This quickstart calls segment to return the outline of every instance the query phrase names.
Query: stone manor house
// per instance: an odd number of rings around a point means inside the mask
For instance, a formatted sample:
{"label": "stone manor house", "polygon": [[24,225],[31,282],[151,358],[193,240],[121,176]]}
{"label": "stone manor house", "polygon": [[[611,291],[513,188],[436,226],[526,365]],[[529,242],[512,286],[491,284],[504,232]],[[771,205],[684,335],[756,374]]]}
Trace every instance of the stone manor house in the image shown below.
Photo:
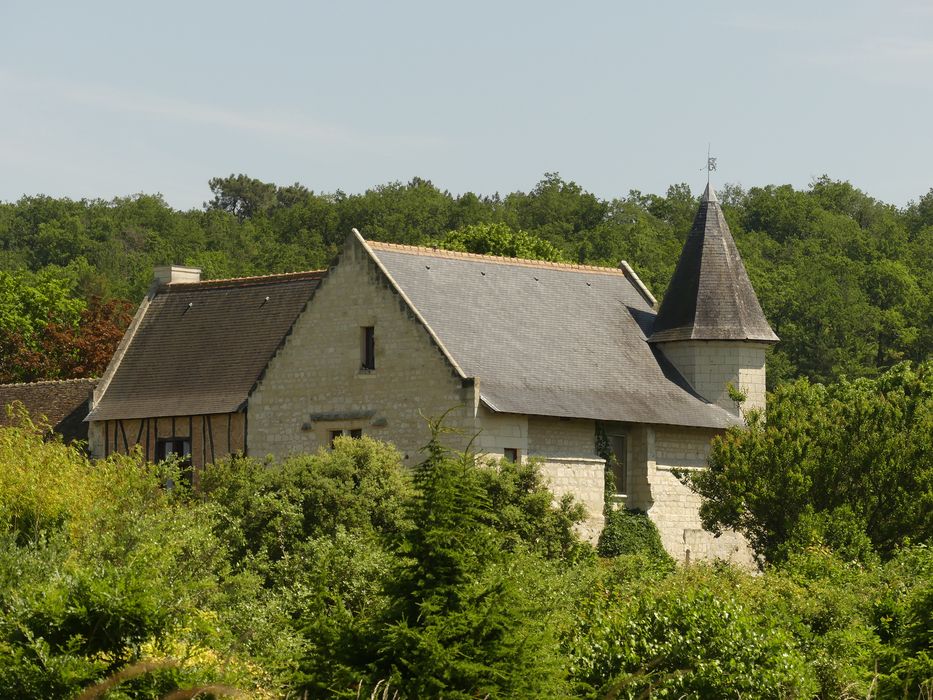
{"label": "stone manor house", "polygon": [[[476,453],[514,460],[538,459],[556,494],[571,492],[589,508],[586,535],[595,539],[602,525],[605,462],[596,453],[597,431],[604,432],[615,456],[617,501],[647,512],[660,529],[664,545],[676,559],[718,557],[748,561],[748,550],[735,532],[715,538],[700,528],[697,497],[678,481],[672,470],[704,468],[712,436],[742,421],[741,411],[765,405],[765,348],[778,340],[764,317],[713,190],[708,186],[661,307],[626,262],[616,269],[496,257],[373,242],[353,230],[334,265],[325,271],[201,282],[199,270],[175,266],[156,268],[156,278],[90,401],[88,446],[96,457],[140,448],[152,460],[174,453],[188,457],[195,468],[232,453],[279,457],[326,448],[337,435],[370,436],[396,444],[408,466],[418,462],[429,435],[425,417],[447,413],[446,425],[459,429],[453,448],[471,443]],[[729,384],[748,395],[741,407],[729,397]]]}

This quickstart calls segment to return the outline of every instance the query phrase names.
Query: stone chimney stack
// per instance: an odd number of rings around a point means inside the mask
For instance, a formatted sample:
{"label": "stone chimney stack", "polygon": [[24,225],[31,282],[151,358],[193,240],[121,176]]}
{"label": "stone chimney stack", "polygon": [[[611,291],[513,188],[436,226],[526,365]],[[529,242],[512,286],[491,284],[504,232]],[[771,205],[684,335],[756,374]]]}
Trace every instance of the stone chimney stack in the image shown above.
{"label": "stone chimney stack", "polygon": [[200,282],[201,272],[200,268],[180,266],[181,265],[164,265],[154,267],[154,281],[160,285],[164,285],[194,283]]}

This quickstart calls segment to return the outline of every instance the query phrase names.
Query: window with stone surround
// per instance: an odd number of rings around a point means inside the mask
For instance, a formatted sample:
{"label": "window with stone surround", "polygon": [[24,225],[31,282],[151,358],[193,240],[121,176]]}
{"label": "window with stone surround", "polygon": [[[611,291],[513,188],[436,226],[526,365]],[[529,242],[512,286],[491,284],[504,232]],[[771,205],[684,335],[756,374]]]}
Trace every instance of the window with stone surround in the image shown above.
{"label": "window with stone surround", "polygon": [[336,438],[343,436],[348,436],[354,439],[362,438],[363,432],[361,428],[356,428],[354,429],[333,429],[329,431],[330,438],[329,443],[330,448],[333,449]]}
{"label": "window with stone surround", "polygon": [[520,460],[520,450],[516,448],[504,448],[504,458],[509,461],[517,464]]}

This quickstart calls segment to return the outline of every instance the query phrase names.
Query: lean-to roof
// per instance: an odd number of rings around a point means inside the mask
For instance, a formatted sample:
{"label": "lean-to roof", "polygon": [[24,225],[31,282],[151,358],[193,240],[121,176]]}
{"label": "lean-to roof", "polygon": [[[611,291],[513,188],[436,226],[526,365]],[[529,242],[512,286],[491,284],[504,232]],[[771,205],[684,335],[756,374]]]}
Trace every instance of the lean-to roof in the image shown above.
{"label": "lean-to roof", "polygon": [[87,439],[87,426],[83,421],[93,389],[99,380],[95,378],[85,379],[53,380],[28,383],[0,384],[0,426],[15,425],[17,418],[16,414],[8,415],[8,406],[21,402],[34,422],[39,422],[43,415],[54,432],[61,434],[66,442]]}

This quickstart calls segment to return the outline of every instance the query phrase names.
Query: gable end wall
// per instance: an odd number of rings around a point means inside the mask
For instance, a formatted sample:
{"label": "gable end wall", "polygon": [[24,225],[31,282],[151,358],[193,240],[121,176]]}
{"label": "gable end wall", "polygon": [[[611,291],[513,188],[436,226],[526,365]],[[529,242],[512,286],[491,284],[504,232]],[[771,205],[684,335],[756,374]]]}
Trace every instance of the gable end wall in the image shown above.
{"label": "gable end wall", "polygon": [[[424,416],[437,417],[450,409],[444,425],[462,431],[445,439],[454,447],[464,448],[473,432],[474,388],[462,380],[430,335],[360,244],[351,238],[335,266],[296,321],[290,335],[268,365],[264,375],[249,398],[248,450],[251,455],[283,457],[327,447],[331,430],[361,429],[365,435],[394,443],[402,453],[404,465],[413,466],[423,459],[420,451],[431,436]],[[375,327],[375,371],[360,370],[361,327]]]}

